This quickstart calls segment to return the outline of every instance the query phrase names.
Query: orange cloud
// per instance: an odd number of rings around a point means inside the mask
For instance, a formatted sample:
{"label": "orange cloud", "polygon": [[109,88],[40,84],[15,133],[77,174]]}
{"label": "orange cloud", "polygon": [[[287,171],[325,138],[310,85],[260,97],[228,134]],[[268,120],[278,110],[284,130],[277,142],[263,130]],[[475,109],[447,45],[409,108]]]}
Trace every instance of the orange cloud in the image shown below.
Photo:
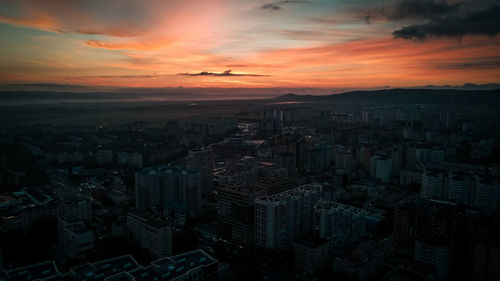
{"label": "orange cloud", "polygon": [[7,8],[0,11],[0,22],[17,25],[27,26],[62,33],[72,33],[104,35],[118,37],[130,37],[143,36],[147,34],[158,34],[159,30],[163,32],[171,28],[174,21],[182,19],[182,15],[190,15],[181,24],[191,20],[196,13],[200,13],[199,19],[207,18],[201,14],[200,6],[206,14],[210,14],[210,9],[218,6],[223,0],[195,0],[187,2],[153,0],[145,2],[141,0],[113,1],[89,0],[82,1],[74,0],[17,0],[7,3],[3,3]]}
{"label": "orange cloud", "polygon": [[132,50],[149,51],[156,50],[162,48],[171,44],[175,41],[174,39],[164,38],[153,38],[155,39],[148,38],[144,38],[141,40],[119,41],[109,42],[98,40],[90,40],[86,41],[86,45],[90,47],[97,48],[107,49],[112,50]]}
{"label": "orange cloud", "polygon": [[[233,63],[245,65],[254,61],[264,62],[271,65],[280,65],[282,69],[271,72],[274,78],[282,78],[284,83],[295,85],[304,84],[323,87],[338,86],[373,86],[389,84],[393,86],[413,86],[431,83],[463,83],[463,81],[484,82],[498,82],[497,74],[500,69],[500,55],[497,47],[500,42],[500,37],[486,38],[471,37],[459,42],[447,39],[433,41],[432,43],[418,43],[388,38],[357,41],[310,48],[299,48],[272,50],[258,54],[245,60],[241,60]],[[262,68],[255,67],[250,70],[255,71]]]}
{"label": "orange cloud", "polygon": [[[167,56],[143,53],[130,53],[125,59],[115,62],[103,62],[101,69],[108,69],[103,73],[80,76],[56,76],[38,75],[38,81],[61,81],[93,85],[161,87],[170,86],[233,87],[237,85],[241,87],[318,87],[322,88],[349,87],[374,87],[388,85],[395,87],[405,87],[432,84],[461,84],[465,82],[482,83],[498,82],[498,74],[500,70],[500,55],[497,49],[500,38],[477,38],[471,37],[460,42],[445,39],[435,41],[431,44],[397,40],[389,38],[357,41],[310,48],[294,48],[264,51],[244,58],[230,58],[213,55],[198,56],[194,54],[182,56],[181,50],[177,50]],[[192,75],[180,76],[176,73],[219,73],[230,65],[235,73],[248,73],[265,74],[271,76],[219,75]],[[170,59],[178,55],[180,60]]]}
{"label": "orange cloud", "polygon": [[90,0],[82,1],[60,0],[46,0],[42,1],[34,0],[17,0],[8,3],[9,9],[4,9],[0,15],[0,21],[11,24],[28,26],[61,33],[73,33],[106,35],[120,37],[130,37],[143,35],[149,31],[151,26],[158,24],[162,20],[160,12],[165,10],[167,6],[164,1],[153,1],[145,6],[143,1],[136,0],[124,1],[106,1]]}

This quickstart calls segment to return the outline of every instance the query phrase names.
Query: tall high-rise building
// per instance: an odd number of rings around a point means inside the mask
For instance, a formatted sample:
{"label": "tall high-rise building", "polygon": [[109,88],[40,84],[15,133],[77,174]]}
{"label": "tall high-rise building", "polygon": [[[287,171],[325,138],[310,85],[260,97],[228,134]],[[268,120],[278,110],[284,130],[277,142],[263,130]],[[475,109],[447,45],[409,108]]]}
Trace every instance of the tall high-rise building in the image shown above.
{"label": "tall high-rise building", "polygon": [[369,168],[370,177],[375,178],[376,176],[376,172],[377,172],[376,168],[376,164],[379,159],[381,159],[381,156],[379,155],[374,155],[370,157],[370,166],[369,164],[370,170]]}
{"label": "tall high-rise building", "polygon": [[392,175],[394,176],[398,176],[400,175],[400,171],[402,167],[403,155],[403,149],[402,145],[394,145],[391,152],[392,168]]}
{"label": "tall high-rise building", "polygon": [[445,280],[448,278],[450,270],[452,257],[452,252],[450,246],[449,240],[445,238],[437,236],[424,236],[426,237],[421,237],[416,240],[415,245],[414,256],[415,260],[421,263],[425,266],[432,272],[433,280]]}
{"label": "tall high-rise building", "polygon": [[314,229],[315,235],[328,240],[332,247],[346,243],[357,241],[362,238],[365,232],[365,221],[366,211],[362,209],[341,203],[321,200],[317,203],[314,209],[315,214]]}
{"label": "tall high-rise building", "polygon": [[156,206],[160,206],[165,209],[171,209],[178,203],[187,205],[192,210],[199,210],[201,207],[201,199],[202,195],[201,186],[201,175],[199,171],[194,169],[182,169],[178,167],[162,166],[157,166],[143,169],[136,172],[135,177],[136,209],[142,210],[146,209],[150,209]]}
{"label": "tall high-rise building", "polygon": [[135,173],[135,203],[136,209],[142,210],[151,208],[154,206],[159,205],[160,201],[160,173],[158,173],[153,169],[143,169]]}
{"label": "tall high-rise building", "polygon": [[294,268],[302,272],[304,280],[310,280],[314,278],[318,270],[328,263],[329,255],[330,253],[329,248],[329,244],[327,240],[315,237],[309,237],[300,238],[293,242],[294,257]]}
{"label": "tall high-rise building", "polygon": [[211,148],[205,147],[207,148],[202,148],[190,150],[186,159],[186,167],[189,169],[198,169],[201,175],[202,195],[203,198],[207,198],[211,196],[213,192],[213,176],[215,160],[214,159],[214,153]]}
{"label": "tall high-rise building", "polygon": [[266,194],[266,190],[261,188],[248,186],[243,183],[229,183],[217,188],[217,220],[224,238],[239,242],[246,244],[253,244],[254,211],[255,199]]}
{"label": "tall high-rise building", "polygon": [[272,195],[280,193],[290,189],[294,186],[294,184],[292,180],[284,178],[272,177],[267,177],[258,181],[254,186],[256,189],[260,189],[264,191],[265,191],[265,195]]}
{"label": "tall high-rise building", "polygon": [[348,173],[352,172],[353,162],[353,157],[351,152],[347,150],[348,151],[336,151],[335,156],[335,168],[340,169]]}
{"label": "tall high-rise building", "polygon": [[376,155],[371,157],[370,162],[370,176],[378,179],[385,183],[390,183],[392,179],[392,161],[393,160],[384,158],[378,155]]}
{"label": "tall high-rise building", "polygon": [[469,204],[473,196],[473,185],[472,187],[473,182],[471,178],[467,175],[459,173],[449,173],[447,180],[447,193],[445,197],[450,200],[461,203]]}
{"label": "tall high-rise building", "polygon": [[96,162],[99,164],[108,164],[113,162],[113,151],[111,150],[98,150],[96,153]]}
{"label": "tall high-rise building", "polygon": [[417,184],[419,185],[421,184],[422,176],[422,171],[414,169],[401,169],[400,172],[400,185],[403,186],[408,186],[413,184]]}
{"label": "tall high-rise building", "polygon": [[426,164],[430,162],[430,151],[432,151],[428,148],[416,148],[416,160],[417,162],[422,164]]}
{"label": "tall high-rise building", "polygon": [[420,196],[423,198],[442,198],[445,185],[445,178],[442,172],[431,170],[425,170],[422,176],[421,185],[421,192]]}
{"label": "tall high-rise building", "polygon": [[404,166],[407,168],[412,168],[416,163],[416,147],[412,146],[409,146],[405,147],[403,155],[404,157]]}
{"label": "tall high-rise building", "polygon": [[496,179],[476,177],[475,182],[475,205],[481,207],[486,208],[492,211],[496,211],[500,210],[500,180]]}
{"label": "tall high-rise building", "polygon": [[[393,243],[396,250],[404,252],[412,252],[415,248],[415,241],[422,235],[432,234],[440,237],[444,237],[454,241],[454,243],[458,243],[457,237],[463,234],[455,231],[456,228],[460,226],[466,217],[466,211],[463,206],[453,202],[431,199],[413,198],[401,202],[395,207],[394,216]],[[474,211],[470,211],[468,215],[473,218]]]}
{"label": "tall high-rise building", "polygon": [[378,243],[370,240],[366,240],[356,244],[354,247],[347,248],[345,252],[336,254],[333,260],[333,270],[340,272],[347,272],[355,276],[357,280],[367,280],[383,267],[384,261],[384,256],[387,251],[384,240]]}
{"label": "tall high-rise building", "polygon": [[94,248],[94,239],[93,232],[87,228],[83,221],[73,217],[66,217],[64,218],[59,218],[58,225],[59,243],[64,253],[64,257],[69,259],[80,258],[85,258],[87,253],[91,252]]}
{"label": "tall high-rise building", "polygon": [[[334,160],[334,150],[332,145],[325,140],[318,137],[309,139],[306,145],[304,161],[303,170],[312,172],[316,173],[328,169],[331,165]],[[346,171],[350,171],[352,166],[352,156],[349,152],[344,155],[344,163],[343,167]]]}
{"label": "tall high-rise building", "polygon": [[261,127],[264,132],[274,133],[276,132],[281,128],[283,119],[283,112],[281,109],[275,108],[266,108],[262,113],[262,122]]}
{"label": "tall high-rise building", "polygon": [[158,258],[164,257],[172,254],[172,230],[169,221],[154,216],[148,212],[144,211],[130,211],[127,216],[127,229],[131,237],[152,254]]}
{"label": "tall high-rise building", "polygon": [[311,232],[313,223],[314,205],[321,199],[322,185],[310,184],[296,188],[271,196],[263,196],[255,199],[255,223],[254,227],[255,235],[255,245],[259,247],[274,249],[282,249],[290,245],[293,240],[300,236]]}
{"label": "tall high-rise building", "polygon": [[116,156],[118,156],[116,160],[118,165],[131,166],[139,167],[139,168],[143,166],[143,157],[141,153],[137,152],[117,152]]}
{"label": "tall high-rise building", "polygon": [[429,158],[429,162],[432,163],[439,163],[444,162],[446,158],[446,154],[444,150],[440,149],[432,149],[430,152]]}
{"label": "tall high-rise building", "polygon": [[490,211],[494,211],[500,209],[500,180],[492,177],[481,177],[472,173],[456,172],[445,173],[445,171],[433,170],[425,170],[422,176],[421,185],[421,192],[420,196],[423,198],[428,198],[443,199],[472,206],[476,206],[484,208]]}
{"label": "tall high-rise building", "polygon": [[472,244],[472,280],[480,280],[489,281],[500,280],[500,267],[498,266],[500,263],[500,245],[498,245],[498,240],[494,237],[487,239],[475,240]]}
{"label": "tall high-rise building", "polygon": [[391,159],[378,159],[376,162],[376,175],[375,177],[385,183],[390,183],[392,178],[392,164],[393,164]]}
{"label": "tall high-rise building", "polygon": [[59,212],[62,217],[74,217],[84,221],[88,221],[92,219],[92,205],[90,201],[83,199],[76,199],[72,200],[68,199],[66,200],[62,200],[59,205]]}
{"label": "tall high-rise building", "polygon": [[363,166],[366,171],[370,171],[371,159],[371,158],[373,154],[373,148],[371,147],[362,147],[360,150],[360,159],[359,159]]}
{"label": "tall high-rise building", "polygon": [[297,148],[298,142],[296,138],[292,136],[284,135],[280,135],[274,139],[275,144],[274,149],[274,165],[279,168],[283,168],[287,169],[289,175],[295,174],[297,166]]}

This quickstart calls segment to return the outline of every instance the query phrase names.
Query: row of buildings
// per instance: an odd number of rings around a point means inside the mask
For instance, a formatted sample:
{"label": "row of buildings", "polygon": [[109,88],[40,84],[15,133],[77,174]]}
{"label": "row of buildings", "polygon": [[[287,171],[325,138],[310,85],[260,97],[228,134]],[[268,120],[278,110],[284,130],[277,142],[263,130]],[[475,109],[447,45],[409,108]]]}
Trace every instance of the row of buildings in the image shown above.
{"label": "row of buildings", "polygon": [[486,216],[480,209],[453,202],[433,199],[409,198],[396,205],[394,214],[393,247],[397,252],[412,256],[416,262],[424,266],[432,275],[432,280],[495,280],[500,274],[498,266],[500,259],[500,252],[498,220],[492,216]]}
{"label": "row of buildings", "polygon": [[217,280],[218,272],[218,261],[200,249],[180,254],[159,259],[146,266],[141,265],[130,255],[121,256],[92,263],[83,264],[72,268],[67,272],[60,272],[54,261],[49,261],[11,269],[7,271],[0,271],[0,279],[6,281],[27,281],[36,280],[47,281],[51,280],[78,281],[85,280],[108,281],[140,281],[163,280],[167,281],[194,280],[204,280],[208,281]]}
{"label": "row of buildings", "polygon": [[465,204],[481,207],[491,211],[498,211],[500,207],[500,180],[489,177],[479,176],[473,173],[451,172],[442,171],[434,169],[427,169],[423,174],[421,180],[421,188],[420,197],[425,198],[445,199]]}

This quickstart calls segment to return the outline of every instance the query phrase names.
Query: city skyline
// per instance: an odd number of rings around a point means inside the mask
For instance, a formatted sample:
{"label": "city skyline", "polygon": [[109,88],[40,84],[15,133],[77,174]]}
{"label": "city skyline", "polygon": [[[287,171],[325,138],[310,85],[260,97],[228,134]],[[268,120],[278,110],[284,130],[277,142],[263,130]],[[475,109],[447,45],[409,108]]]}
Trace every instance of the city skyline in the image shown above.
{"label": "city skyline", "polygon": [[157,281],[202,280],[379,281],[500,280],[500,16],[500,1],[490,0],[131,0],[0,0],[0,271],[0,281]]}

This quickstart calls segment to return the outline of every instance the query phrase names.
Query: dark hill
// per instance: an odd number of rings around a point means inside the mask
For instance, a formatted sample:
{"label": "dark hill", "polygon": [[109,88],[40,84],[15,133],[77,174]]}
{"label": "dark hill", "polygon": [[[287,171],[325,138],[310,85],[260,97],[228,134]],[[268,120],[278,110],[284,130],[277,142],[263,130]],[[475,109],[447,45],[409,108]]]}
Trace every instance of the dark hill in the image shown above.
{"label": "dark hill", "polygon": [[448,89],[444,90],[430,89],[390,89],[388,90],[364,91],[356,91],[339,94],[317,96],[309,95],[303,95],[287,94],[274,99],[281,101],[299,101],[322,102],[376,103],[409,104],[445,104],[468,105],[490,105],[488,106],[500,105],[500,89],[494,90],[456,90]]}

